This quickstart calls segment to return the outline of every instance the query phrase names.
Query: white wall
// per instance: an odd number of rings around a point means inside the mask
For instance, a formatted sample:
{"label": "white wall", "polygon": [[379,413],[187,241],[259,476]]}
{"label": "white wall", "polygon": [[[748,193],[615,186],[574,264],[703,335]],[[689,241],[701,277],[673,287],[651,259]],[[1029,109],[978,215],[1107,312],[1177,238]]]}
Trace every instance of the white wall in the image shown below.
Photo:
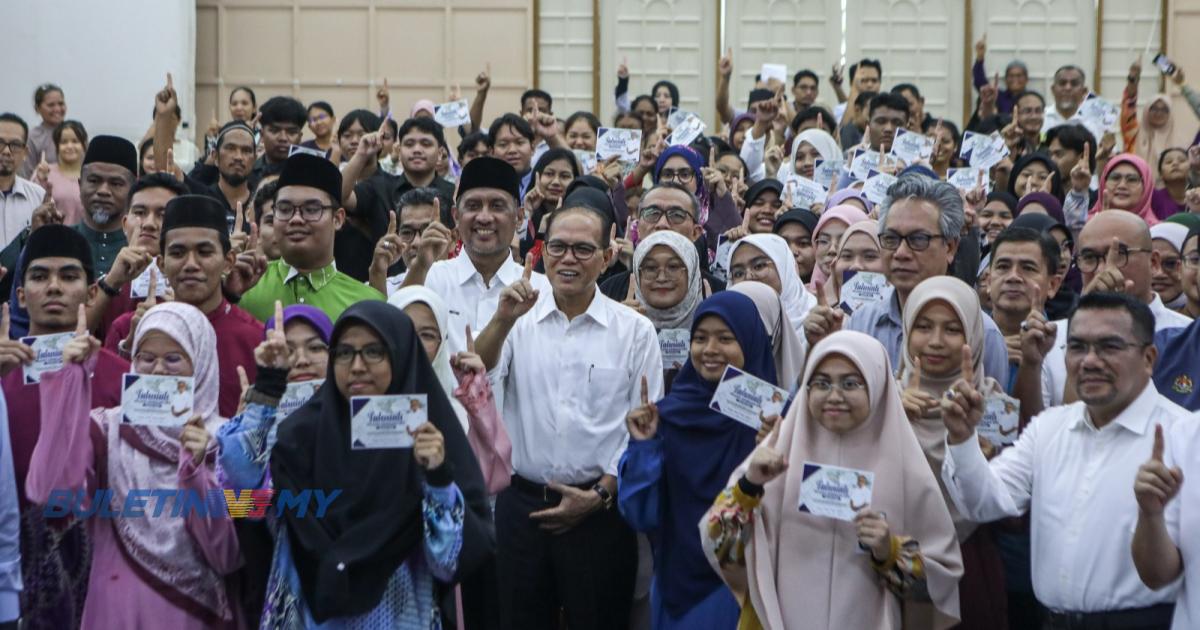
{"label": "white wall", "polygon": [[40,83],[52,81],[64,89],[68,118],[82,121],[90,135],[110,134],[123,136],[136,143],[150,125],[155,93],[164,85],[167,71],[172,72],[184,120],[194,126],[194,31],[196,10],[194,0],[3,0],[0,4],[0,24],[4,24],[4,36],[0,38],[0,58],[7,60],[0,85],[0,110],[17,113],[33,126],[40,121],[33,108],[33,92]]}

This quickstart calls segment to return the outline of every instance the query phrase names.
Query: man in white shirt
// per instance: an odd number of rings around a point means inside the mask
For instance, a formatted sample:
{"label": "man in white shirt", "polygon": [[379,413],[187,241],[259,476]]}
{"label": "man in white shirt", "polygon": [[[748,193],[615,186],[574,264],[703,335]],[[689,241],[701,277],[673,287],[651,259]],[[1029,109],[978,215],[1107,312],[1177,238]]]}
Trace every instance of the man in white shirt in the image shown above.
{"label": "man in white shirt", "polygon": [[[1184,579],[1177,599],[1172,630],[1185,630],[1200,627],[1200,577],[1197,573],[1200,562],[1200,539],[1193,534],[1200,525],[1196,515],[1200,513],[1200,486],[1195,482],[1184,488],[1184,478],[1200,475],[1200,424],[1195,416],[1188,421],[1176,423],[1168,432],[1157,426],[1151,458],[1139,469],[1134,488],[1139,510],[1132,545],[1133,561],[1143,582],[1153,590],[1173,584],[1187,569],[1193,579]],[[1183,531],[1189,532],[1188,537],[1180,536]],[[1183,496],[1178,496],[1182,488]]]}
{"label": "man in white shirt", "polygon": [[[519,178],[515,169],[503,160],[492,157],[479,157],[467,164],[460,175],[457,197],[453,214],[458,233],[463,243],[462,250],[456,258],[429,263],[423,256],[412,257],[403,285],[424,285],[439,294],[445,301],[449,309],[448,336],[449,349],[452,354],[466,350],[465,327],[469,325],[473,331],[480,331],[488,324],[496,310],[502,290],[521,279],[523,268],[512,259],[511,245],[519,218]],[[545,275],[535,273],[529,279],[535,289],[550,291]]]}
{"label": "man in white shirt", "polygon": [[595,282],[613,256],[609,241],[612,220],[599,209],[568,200],[562,209],[550,214],[543,258],[552,290],[539,292],[532,283],[532,259],[527,257],[523,277],[503,290],[494,318],[477,338],[476,349],[504,393],[503,417],[512,443],[513,484],[498,496],[495,515],[503,628],[539,630],[558,628],[560,606],[572,630],[626,628],[629,622],[637,560],[635,534],[614,508],[617,466],[628,440],[624,416],[641,401],[641,381],[645,378],[652,401],[663,394],[662,361],[654,325],[642,315],[601,294]]}
{"label": "man in white shirt", "polygon": [[1049,409],[1033,418],[1016,442],[989,463],[981,451],[975,432],[985,403],[981,394],[970,385],[970,374],[955,384],[940,403],[948,433],[942,477],[954,505],[969,519],[981,522],[1031,514],[1033,587],[1038,600],[1050,610],[1043,628],[1166,628],[1170,622],[1177,586],[1151,591],[1137,577],[1129,552],[1137,514],[1135,497],[1127,489],[1153,446],[1155,422],[1169,428],[1187,416],[1187,412],[1156,392],[1151,379],[1157,352],[1153,345],[1153,316],[1144,302],[1122,293],[1094,292],[1083,296],[1070,321],[1066,358],[1080,402]]}
{"label": "man in white shirt", "polygon": [[1107,131],[1113,133],[1116,138],[1115,154],[1121,152],[1123,145],[1119,131],[1119,119],[1106,127],[1101,120],[1087,119],[1079,115],[1079,111],[1084,102],[1090,98],[1084,71],[1076,65],[1065,65],[1056,70],[1051,88],[1054,103],[1045,107],[1042,129],[1044,135],[1052,128],[1069,123],[1079,123],[1089,130],[1098,142]]}
{"label": "man in white shirt", "polygon": [[[1146,304],[1154,317],[1155,331],[1188,325],[1192,319],[1166,307],[1151,287],[1151,279],[1158,271],[1161,264],[1159,254],[1153,250],[1150,232],[1144,221],[1134,213],[1122,211],[1106,211],[1097,214],[1086,223],[1077,240],[1075,262],[1081,273],[1085,294],[1096,291],[1113,291],[1125,293]],[[1034,415],[1042,409],[1072,401],[1065,358],[1067,341],[1065,319],[1054,323],[1055,341],[1040,362],[1024,360],[1018,370],[1014,391],[1021,400],[1023,409]]]}
{"label": "man in white shirt", "polygon": [[0,249],[20,234],[30,223],[35,209],[42,203],[45,192],[41,186],[21,177],[17,174],[25,158],[28,129],[27,125],[20,117],[10,113],[2,113],[0,117]]}

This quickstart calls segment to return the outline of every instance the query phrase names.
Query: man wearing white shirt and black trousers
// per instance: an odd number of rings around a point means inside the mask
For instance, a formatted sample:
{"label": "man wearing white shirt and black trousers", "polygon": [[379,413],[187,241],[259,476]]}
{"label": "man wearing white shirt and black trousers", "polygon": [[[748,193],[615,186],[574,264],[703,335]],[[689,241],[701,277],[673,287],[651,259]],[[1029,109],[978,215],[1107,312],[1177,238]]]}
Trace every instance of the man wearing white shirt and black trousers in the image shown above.
{"label": "man wearing white shirt and black trousers", "polygon": [[1159,394],[1150,380],[1157,352],[1153,345],[1154,316],[1145,302],[1124,294],[1096,292],[1083,296],[1070,321],[1065,360],[1080,402],[1050,408],[1033,418],[1014,444],[988,463],[974,434],[983,410],[983,397],[966,382],[959,380],[940,403],[948,432],[942,476],[952,501],[965,516],[980,523],[1031,513],[1033,587],[1039,602],[1049,609],[1044,629],[1165,629],[1170,625],[1177,583],[1152,592],[1138,577],[1129,552],[1139,511],[1131,487],[1140,466],[1151,455],[1157,423],[1167,431],[1189,413]]}
{"label": "man wearing white shirt and black trousers", "polygon": [[530,281],[532,261],[527,257],[522,279],[503,290],[495,316],[476,341],[476,349],[504,393],[503,417],[512,442],[513,484],[499,495],[495,513],[503,627],[522,630],[558,629],[560,607],[571,630],[608,630],[628,627],[637,561],[636,536],[615,508],[617,464],[628,442],[624,416],[641,401],[641,379],[646,377],[652,401],[663,395],[662,360],[653,324],[647,318],[601,294],[595,282],[613,255],[609,241],[612,219],[600,210],[568,198],[560,209],[550,215],[543,257],[552,291],[538,291]]}

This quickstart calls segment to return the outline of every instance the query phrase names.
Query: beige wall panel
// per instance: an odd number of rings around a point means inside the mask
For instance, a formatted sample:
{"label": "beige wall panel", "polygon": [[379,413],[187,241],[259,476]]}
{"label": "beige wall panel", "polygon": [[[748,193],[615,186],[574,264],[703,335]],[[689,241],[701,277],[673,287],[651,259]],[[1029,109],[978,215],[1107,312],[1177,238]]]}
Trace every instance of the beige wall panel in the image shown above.
{"label": "beige wall panel", "polygon": [[241,8],[235,3],[230,3],[225,8],[224,32],[218,35],[217,40],[223,46],[225,55],[218,76],[227,84],[281,81],[290,81],[293,73],[292,44],[294,35],[292,11],[291,7],[277,8]]}
{"label": "beige wall panel", "polygon": [[387,9],[376,9],[375,28],[376,26],[375,45],[376,75],[372,79],[379,82],[383,76],[388,77],[390,88],[394,91],[395,86],[427,86],[440,83],[443,76],[446,56],[444,34],[446,15],[443,9]]}
{"label": "beige wall panel", "polygon": [[215,80],[218,75],[219,66],[218,49],[218,43],[215,36],[218,31],[218,10],[214,7],[203,7],[197,7],[196,16],[196,60],[195,75],[198,81],[205,80]]}
{"label": "beige wall panel", "polygon": [[746,109],[748,96],[763,63],[786,64],[788,71],[787,93],[790,101],[791,76],[806,68],[818,73],[820,93],[818,101],[832,107],[837,101],[827,81],[831,66],[839,59],[841,39],[841,10],[839,0],[726,0],[725,48],[733,48],[734,70],[730,95],[733,106],[739,110]]}
{"label": "beige wall panel", "polygon": [[559,118],[565,118],[577,110],[593,111],[593,71],[594,53],[592,0],[541,0],[539,7],[539,47],[540,51],[538,86],[554,95],[554,109]]}
{"label": "beige wall panel", "polygon": [[302,82],[313,81],[366,81],[369,76],[369,55],[367,34],[369,29],[367,9],[305,9],[299,11],[297,34],[299,41],[295,68]]}
{"label": "beige wall panel", "polygon": [[[1195,89],[1200,89],[1200,26],[1200,0],[1172,0],[1169,5],[1168,14],[1170,18],[1167,23],[1167,55],[1184,69],[1188,83]],[[1173,110],[1175,123],[1173,137],[1175,144],[1179,146],[1185,146],[1190,143],[1196,134],[1200,124],[1177,87],[1169,81],[1168,93],[1172,94]]]}
{"label": "beige wall panel", "polygon": [[[1119,102],[1126,84],[1131,63],[1145,52],[1149,41],[1149,53],[1142,58],[1143,68],[1142,78],[1139,84],[1139,101],[1144,104],[1162,89],[1162,75],[1152,64],[1153,57],[1161,48],[1160,25],[1157,19],[1161,4],[1161,0],[1122,0],[1105,3],[1102,23],[1100,85],[1099,94],[1114,102]],[[1089,76],[1089,85],[1096,86]]]}
{"label": "beige wall panel", "polygon": [[[1043,94],[1048,101],[1052,98],[1049,90],[1054,70],[1063,65],[1073,63],[1085,69],[1090,85],[1095,69],[1095,19],[1094,0],[975,0],[973,4],[974,30],[965,44],[969,46],[986,31],[988,39],[986,67],[989,74],[1003,73],[1006,65],[1013,59],[1020,59],[1028,65],[1030,77],[1029,87]],[[973,103],[975,96],[973,92],[969,97]]]}

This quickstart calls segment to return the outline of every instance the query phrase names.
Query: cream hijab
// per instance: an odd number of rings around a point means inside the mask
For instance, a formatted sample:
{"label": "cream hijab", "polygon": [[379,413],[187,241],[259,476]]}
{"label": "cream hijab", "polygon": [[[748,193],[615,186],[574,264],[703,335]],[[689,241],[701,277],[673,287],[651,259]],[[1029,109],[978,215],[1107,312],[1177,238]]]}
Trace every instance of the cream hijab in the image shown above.
{"label": "cream hijab", "polygon": [[[961,555],[947,507],[908,423],[885,349],[878,341],[862,333],[841,330],[825,338],[812,349],[803,382],[807,382],[818,365],[829,355],[842,355],[857,366],[867,384],[872,414],[862,425],[842,435],[828,431],[807,414],[807,390],[804,386],[779,428],[765,442],[782,453],[789,465],[784,475],[766,484],[760,507],[756,509],[746,555],[749,597],[764,628],[772,630],[809,627],[891,629],[901,627],[901,601],[882,585],[867,556],[859,550],[855,524],[798,511],[799,495],[805,461],[873,471],[875,476],[871,509],[885,512],[892,533],[913,537],[920,544],[929,596],[940,614],[936,627],[948,627],[959,620],[958,582],[963,572]],[[736,483],[747,467],[748,460],[733,473],[730,483]]]}
{"label": "cream hijab", "polygon": [[390,304],[402,310],[412,303],[419,302],[428,306],[435,316],[441,337],[438,353],[432,360],[432,367],[447,397],[459,420],[465,434],[469,434],[469,422],[467,412],[453,394],[459,385],[449,361],[448,328],[448,310],[442,298],[431,290],[423,286],[418,285],[402,288],[387,299]]}
{"label": "cream hijab", "polygon": [[757,281],[745,281],[732,286],[728,290],[744,294],[753,300],[765,328],[771,337],[777,377],[780,387],[791,391],[796,387],[804,369],[805,351],[804,343],[791,326],[786,316],[779,295],[769,286]]}
{"label": "cream hijab", "polygon": [[799,148],[802,143],[808,143],[816,149],[822,160],[828,161],[841,159],[842,153],[840,146],[833,136],[821,129],[815,128],[810,128],[797,135],[793,143],[790,157],[778,169],[776,178],[783,183],[796,176],[795,163]]}

